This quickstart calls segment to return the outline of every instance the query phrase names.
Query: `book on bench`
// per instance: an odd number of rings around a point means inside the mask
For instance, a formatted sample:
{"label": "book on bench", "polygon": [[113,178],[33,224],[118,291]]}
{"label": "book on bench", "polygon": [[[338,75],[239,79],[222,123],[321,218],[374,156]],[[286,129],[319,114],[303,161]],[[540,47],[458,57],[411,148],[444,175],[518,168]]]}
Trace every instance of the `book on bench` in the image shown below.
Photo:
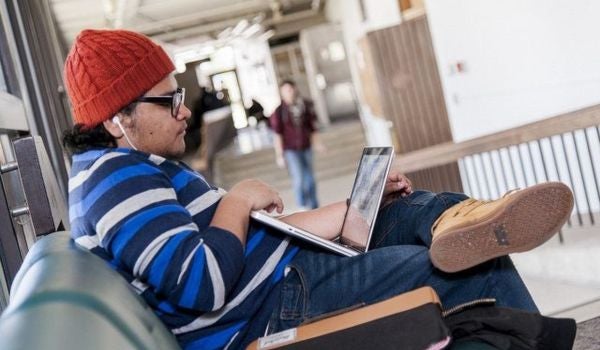
{"label": "book on bench", "polygon": [[429,287],[424,287],[408,292],[374,304],[360,307],[353,310],[312,321],[284,331],[259,338],[248,346],[246,350],[254,350],[283,349],[289,350],[328,349],[345,349],[349,350],[368,349],[443,349],[450,341],[450,332],[443,320],[440,300],[434,290]]}

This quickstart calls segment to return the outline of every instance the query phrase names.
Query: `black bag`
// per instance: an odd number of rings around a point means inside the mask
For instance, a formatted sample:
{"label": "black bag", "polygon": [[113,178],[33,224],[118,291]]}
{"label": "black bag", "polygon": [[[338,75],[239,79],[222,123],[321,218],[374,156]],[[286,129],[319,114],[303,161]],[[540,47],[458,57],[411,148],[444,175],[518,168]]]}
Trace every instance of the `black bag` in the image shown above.
{"label": "black bag", "polygon": [[445,318],[446,325],[450,328],[453,340],[450,349],[470,349],[467,345],[475,342],[489,345],[495,349],[510,350],[541,349],[569,350],[573,348],[576,332],[576,322],[572,319],[565,319],[546,317],[534,312],[529,312],[521,310],[496,306],[487,304],[468,307],[448,313]]}

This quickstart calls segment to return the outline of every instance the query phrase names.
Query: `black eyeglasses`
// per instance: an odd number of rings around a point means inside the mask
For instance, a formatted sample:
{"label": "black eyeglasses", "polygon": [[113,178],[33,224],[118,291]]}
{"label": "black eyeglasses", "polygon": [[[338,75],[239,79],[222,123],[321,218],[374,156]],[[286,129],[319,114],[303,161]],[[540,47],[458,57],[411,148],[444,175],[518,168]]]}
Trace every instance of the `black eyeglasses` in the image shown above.
{"label": "black eyeglasses", "polygon": [[185,88],[178,88],[173,95],[169,96],[142,96],[135,101],[140,102],[145,102],[164,105],[170,105],[171,109],[171,113],[172,117],[176,118],[178,114],[180,107],[183,103],[185,98]]}

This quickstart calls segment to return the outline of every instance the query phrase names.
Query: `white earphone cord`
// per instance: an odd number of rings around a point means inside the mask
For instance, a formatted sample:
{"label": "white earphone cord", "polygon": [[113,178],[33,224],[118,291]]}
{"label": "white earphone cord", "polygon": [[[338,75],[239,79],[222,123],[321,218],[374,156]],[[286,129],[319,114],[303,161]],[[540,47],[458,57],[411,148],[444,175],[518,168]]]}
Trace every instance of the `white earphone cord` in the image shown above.
{"label": "white earphone cord", "polygon": [[115,116],[112,121],[113,121],[113,123],[117,124],[117,125],[122,132],[125,137],[127,141],[133,149],[137,151],[138,150],[137,148],[129,138],[122,125],[120,122],[119,117],[117,117]]}

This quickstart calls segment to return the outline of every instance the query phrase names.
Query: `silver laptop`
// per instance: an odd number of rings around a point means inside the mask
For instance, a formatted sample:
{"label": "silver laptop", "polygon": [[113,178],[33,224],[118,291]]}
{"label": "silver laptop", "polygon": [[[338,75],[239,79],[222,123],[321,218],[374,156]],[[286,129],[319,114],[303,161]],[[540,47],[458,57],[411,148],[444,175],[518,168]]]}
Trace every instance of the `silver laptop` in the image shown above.
{"label": "silver laptop", "polygon": [[252,212],[250,216],[254,219],[289,235],[317,245],[333,252],[346,256],[354,256],[366,252],[369,246],[376,219],[394,152],[392,147],[366,147],[363,151],[351,193],[349,205],[346,211],[341,231],[336,239],[332,241],[322,238],[317,235],[286,223],[261,211]]}

